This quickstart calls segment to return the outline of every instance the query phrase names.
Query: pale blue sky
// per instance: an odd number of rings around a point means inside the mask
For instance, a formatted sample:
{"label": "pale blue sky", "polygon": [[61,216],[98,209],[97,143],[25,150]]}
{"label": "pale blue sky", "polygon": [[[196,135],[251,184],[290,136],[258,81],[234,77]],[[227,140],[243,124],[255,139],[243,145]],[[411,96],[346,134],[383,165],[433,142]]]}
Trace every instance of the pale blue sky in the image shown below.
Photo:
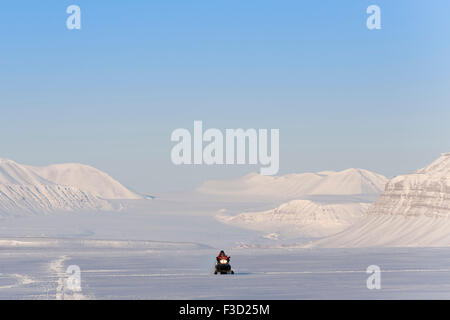
{"label": "pale blue sky", "polygon": [[[156,193],[195,186],[205,179],[231,177],[258,170],[260,166],[244,167],[175,167],[170,160],[170,132],[181,127],[191,129],[194,120],[203,120],[205,128],[280,128],[280,174],[360,167],[390,176],[414,170],[427,164],[442,152],[450,151],[450,3],[446,0],[424,1],[357,1],[265,1],[190,1],[178,0],[156,1],[16,1],[2,4],[0,15],[0,98],[1,125],[0,157],[10,158],[22,163],[41,165],[59,162],[82,162],[102,169],[137,191]],[[80,5],[82,12],[82,31],[70,31],[65,28],[66,8],[72,4]],[[366,27],[366,8],[372,4],[380,5],[382,12],[382,31],[369,31]]]}

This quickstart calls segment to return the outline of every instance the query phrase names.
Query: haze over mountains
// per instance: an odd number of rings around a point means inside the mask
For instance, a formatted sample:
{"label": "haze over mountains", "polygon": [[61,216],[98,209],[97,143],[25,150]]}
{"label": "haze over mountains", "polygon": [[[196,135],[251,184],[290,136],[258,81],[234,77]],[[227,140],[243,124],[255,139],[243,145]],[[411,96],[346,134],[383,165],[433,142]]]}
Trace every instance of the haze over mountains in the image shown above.
{"label": "haze over mountains", "polygon": [[55,211],[96,210],[111,210],[113,205],[107,200],[124,199],[141,199],[139,195],[129,190],[105,173],[89,166],[78,164],[62,164],[45,167],[37,167],[22,165],[7,159],[0,159],[0,213],[4,215],[9,214],[37,213],[42,212],[47,213]]}
{"label": "haze over mountains", "polygon": [[[250,174],[237,179],[222,181],[208,181],[195,191],[214,202],[211,208],[224,208],[216,216],[217,220],[230,226],[263,232],[273,240],[284,239],[322,238],[311,243],[310,246],[337,247],[399,246],[450,246],[450,153],[445,153],[430,165],[413,173],[396,177],[389,181],[381,175],[362,169],[348,169],[340,172],[328,171],[316,173],[304,173],[275,177]],[[132,192],[104,172],[86,165],[70,163],[39,167],[18,164],[12,160],[0,159],[0,216],[35,213],[51,213],[59,211],[81,211],[114,210],[114,200],[133,200],[142,199],[141,195]],[[193,199],[192,204],[202,206],[201,200]],[[239,206],[231,205],[233,201],[244,201]],[[183,208],[179,215],[189,215]],[[155,210],[161,210],[155,201]],[[219,209],[210,212],[212,217]],[[164,206],[169,202],[157,202]]]}
{"label": "haze over mountains", "polygon": [[363,169],[356,169],[353,168],[338,172],[332,171],[326,171],[315,173],[308,173],[290,174],[282,176],[265,176],[254,173],[249,174],[235,180],[207,181],[195,191],[204,194],[226,197],[244,198],[288,200],[304,198],[306,196],[333,195],[339,196],[360,195],[379,195],[384,189],[387,179],[386,177]]}

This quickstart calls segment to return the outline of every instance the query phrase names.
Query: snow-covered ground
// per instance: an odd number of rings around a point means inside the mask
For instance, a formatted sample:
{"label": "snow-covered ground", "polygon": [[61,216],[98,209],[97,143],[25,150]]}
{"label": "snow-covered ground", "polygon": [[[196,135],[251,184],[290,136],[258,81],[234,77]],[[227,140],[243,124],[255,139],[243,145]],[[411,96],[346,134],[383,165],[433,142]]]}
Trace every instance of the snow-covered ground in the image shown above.
{"label": "snow-covered ground", "polygon": [[[196,248],[179,244],[173,247],[164,244],[160,249],[157,244],[135,248],[105,247],[78,246],[65,243],[50,250],[44,247],[2,247],[0,258],[2,262],[0,271],[0,299],[420,299],[450,299],[450,248],[442,249],[325,249],[265,250],[235,249],[230,252],[235,275],[213,275],[212,270],[216,249]],[[366,272],[367,266],[375,264],[381,268],[381,290],[368,290],[366,283],[369,276]],[[68,276],[66,270],[69,265],[78,265],[81,271],[81,291],[72,291],[67,284]]]}
{"label": "snow-covered ground", "polygon": [[[182,201],[157,199],[138,201],[126,211],[118,212],[74,213],[40,216],[2,218],[0,225],[0,299],[313,299],[381,299],[450,298],[450,248],[367,248],[355,249],[293,248],[297,245],[304,245],[307,239],[271,237],[263,231],[242,229],[216,221],[215,214],[225,204],[216,202]],[[235,276],[216,276],[212,274],[214,259],[220,249],[225,249],[231,256]],[[369,276],[366,272],[368,265],[377,265],[382,269],[380,290],[367,290],[366,281]],[[67,284],[69,275],[65,272],[70,265],[78,265],[81,271],[81,292],[71,291]],[[264,210],[264,204],[244,203],[227,206],[229,212],[236,213],[246,210]]]}

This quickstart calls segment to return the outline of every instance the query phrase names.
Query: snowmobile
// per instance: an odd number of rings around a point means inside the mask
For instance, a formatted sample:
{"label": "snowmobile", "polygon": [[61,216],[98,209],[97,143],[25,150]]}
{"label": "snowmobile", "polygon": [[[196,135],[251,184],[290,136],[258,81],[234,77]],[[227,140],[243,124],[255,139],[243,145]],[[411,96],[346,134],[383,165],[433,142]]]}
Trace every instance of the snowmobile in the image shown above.
{"label": "snowmobile", "polygon": [[231,268],[230,262],[229,264],[230,259],[229,257],[223,254],[224,255],[219,255],[216,259],[218,260],[217,261],[215,265],[215,269],[214,274],[219,274],[217,273],[224,274],[234,274],[234,272]]}

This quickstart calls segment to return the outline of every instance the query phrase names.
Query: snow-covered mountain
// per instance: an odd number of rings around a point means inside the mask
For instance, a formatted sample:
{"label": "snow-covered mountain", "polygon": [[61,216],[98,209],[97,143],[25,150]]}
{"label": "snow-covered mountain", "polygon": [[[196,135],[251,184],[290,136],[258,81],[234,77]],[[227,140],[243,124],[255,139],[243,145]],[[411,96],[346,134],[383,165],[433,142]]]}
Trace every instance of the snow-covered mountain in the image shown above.
{"label": "snow-covered mountain", "polygon": [[350,203],[328,204],[321,204],[308,200],[293,200],[274,209],[261,212],[247,212],[235,216],[217,215],[217,219],[225,223],[244,228],[264,231],[273,234],[281,234],[285,236],[298,237],[322,237],[340,232],[354,223],[364,215],[365,211],[369,205],[368,203]]}
{"label": "snow-covered mountain", "polygon": [[48,213],[56,211],[98,210],[112,210],[113,206],[107,200],[101,199],[91,194],[70,186],[63,186],[48,184],[37,184],[35,185],[0,185],[0,215],[39,213]]}
{"label": "snow-covered mountain", "polygon": [[114,206],[107,200],[120,199],[139,199],[140,196],[130,191],[106,174],[94,168],[79,164],[64,164],[45,167],[35,167],[23,165],[7,159],[0,159],[0,214],[16,214],[61,211],[90,210],[111,210]]}
{"label": "snow-covered mountain", "polygon": [[411,174],[396,177],[387,183],[385,191],[370,210],[368,214],[375,215],[400,215],[409,216],[450,217],[450,153],[445,153],[430,165]]}
{"label": "snow-covered mountain", "polygon": [[207,182],[196,191],[212,195],[231,196],[236,198],[269,200],[280,206],[273,209],[259,212],[245,212],[232,217],[222,213],[216,216],[219,221],[239,227],[262,231],[287,237],[323,237],[337,233],[352,225],[364,216],[369,206],[369,203],[381,194],[387,180],[384,176],[362,169],[350,169],[339,172],[329,171],[314,173],[293,174],[279,177],[274,177],[251,174],[235,180]]}
{"label": "snow-covered mountain", "polygon": [[140,196],[126,188],[107,174],[97,169],[87,165],[72,163],[66,164],[59,164],[42,167],[36,167],[28,166],[26,167],[45,179],[58,185],[72,186],[88,192],[103,199],[140,199]]}
{"label": "snow-covered mountain", "polygon": [[383,194],[369,209],[367,218],[341,233],[318,242],[314,245],[340,247],[357,246],[361,247],[370,246],[450,246],[450,153],[445,153],[430,165],[411,174],[399,176],[389,181]]}
{"label": "snow-covered mountain", "polygon": [[5,159],[0,159],[0,185],[32,185],[49,184],[50,182],[44,178],[40,176],[33,170],[25,166],[19,164],[11,160]]}
{"label": "snow-covered mountain", "polygon": [[197,193],[226,197],[241,198],[258,198],[282,200],[287,200],[300,199],[306,196],[329,195],[337,195],[341,196],[352,195],[379,195],[384,189],[387,179],[386,177],[366,170],[352,168],[340,172],[328,171],[316,173],[310,173],[290,174],[282,176],[265,176],[255,173],[249,174],[237,179],[232,180],[210,181],[206,182],[196,190]]}

